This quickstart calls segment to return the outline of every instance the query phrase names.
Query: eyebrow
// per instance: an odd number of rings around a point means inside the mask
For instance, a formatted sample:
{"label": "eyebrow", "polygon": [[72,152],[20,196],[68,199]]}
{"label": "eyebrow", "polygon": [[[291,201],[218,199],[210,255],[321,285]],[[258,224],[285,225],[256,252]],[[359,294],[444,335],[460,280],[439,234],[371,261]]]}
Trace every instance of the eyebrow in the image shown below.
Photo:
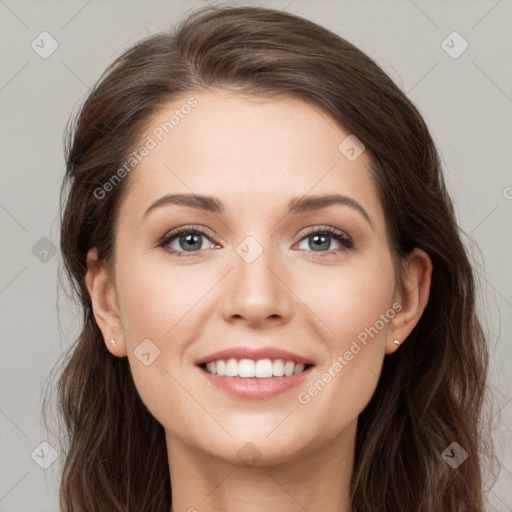
{"label": "eyebrow", "polygon": [[[337,194],[331,194],[329,195],[306,196],[293,198],[289,201],[285,215],[296,213],[300,213],[318,210],[337,204],[347,206],[354,209],[362,215],[374,230],[374,224],[371,218],[363,207],[356,201],[348,196]],[[211,196],[192,194],[168,194],[158,199],[151,204],[144,213],[141,220],[143,220],[154,210],[160,207],[168,205],[181,205],[209,212],[222,214],[224,211],[224,204],[218,199]]]}

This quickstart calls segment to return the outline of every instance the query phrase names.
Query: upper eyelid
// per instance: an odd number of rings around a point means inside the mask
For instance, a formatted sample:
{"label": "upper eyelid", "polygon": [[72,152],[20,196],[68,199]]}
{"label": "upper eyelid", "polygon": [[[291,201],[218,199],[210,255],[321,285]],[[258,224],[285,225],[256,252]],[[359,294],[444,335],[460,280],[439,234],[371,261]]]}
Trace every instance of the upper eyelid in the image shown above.
{"label": "upper eyelid", "polygon": [[[162,238],[165,238],[170,236],[174,236],[183,232],[190,231],[190,232],[195,231],[208,236],[212,236],[212,238],[216,238],[215,234],[209,235],[213,232],[210,229],[204,226],[194,225],[183,225],[170,230],[164,234]],[[340,234],[344,235],[351,238],[349,234],[344,230],[327,225],[317,224],[302,229],[294,236],[299,236],[303,237],[308,234],[312,232],[323,231],[335,231]]]}
{"label": "upper eyelid", "polygon": [[350,235],[343,230],[332,226],[322,225],[314,225],[303,229],[296,235],[301,237],[301,238],[311,233],[316,232],[320,232],[325,231],[330,234],[336,233],[342,235],[346,236],[347,238],[351,238]]}

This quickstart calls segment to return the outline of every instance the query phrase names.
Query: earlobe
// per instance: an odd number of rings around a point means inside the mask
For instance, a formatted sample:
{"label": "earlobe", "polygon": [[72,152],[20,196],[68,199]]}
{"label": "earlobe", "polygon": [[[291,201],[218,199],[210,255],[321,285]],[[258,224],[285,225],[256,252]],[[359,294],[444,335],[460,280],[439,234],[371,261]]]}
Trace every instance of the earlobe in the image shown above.
{"label": "earlobe", "polygon": [[415,248],[406,258],[404,273],[402,282],[399,290],[397,290],[397,300],[402,307],[390,323],[386,345],[386,354],[390,354],[396,351],[405,342],[407,338],[419,321],[427,305],[430,291],[432,272],[432,263],[427,253],[421,249]]}
{"label": "earlobe", "polygon": [[[108,350],[115,356],[122,357],[126,355],[126,351],[121,322],[114,284],[108,271],[98,260],[98,253],[96,248],[91,248],[87,255],[87,272],[85,278],[85,283],[90,295],[94,316],[98,326],[102,332],[105,344]],[[111,343],[112,338],[116,340],[115,344]]]}

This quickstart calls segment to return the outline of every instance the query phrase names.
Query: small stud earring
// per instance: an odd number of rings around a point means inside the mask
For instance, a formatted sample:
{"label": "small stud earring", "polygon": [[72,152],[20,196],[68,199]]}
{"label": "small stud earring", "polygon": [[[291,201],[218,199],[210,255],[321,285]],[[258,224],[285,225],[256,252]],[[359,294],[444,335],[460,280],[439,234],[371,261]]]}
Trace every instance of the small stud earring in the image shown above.
{"label": "small stud earring", "polygon": [[397,345],[400,345],[401,343],[399,340],[395,339],[393,343]]}
{"label": "small stud earring", "polygon": [[113,339],[111,339],[111,344],[114,345],[116,344],[116,341]]}

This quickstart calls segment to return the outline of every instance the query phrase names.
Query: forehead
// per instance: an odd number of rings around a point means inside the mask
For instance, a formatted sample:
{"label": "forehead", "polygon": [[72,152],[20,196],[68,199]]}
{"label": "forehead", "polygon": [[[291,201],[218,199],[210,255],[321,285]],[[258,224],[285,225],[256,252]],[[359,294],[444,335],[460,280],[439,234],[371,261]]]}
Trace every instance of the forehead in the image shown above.
{"label": "forehead", "polygon": [[369,171],[369,156],[364,152],[351,162],[339,147],[351,134],[342,128],[329,116],[317,107],[296,98],[267,99],[224,92],[203,92],[184,96],[165,105],[147,122],[139,141],[151,148],[130,174],[130,180],[123,206],[135,214],[162,195],[173,193],[194,193],[219,197],[225,205],[226,214],[238,215],[247,209],[254,211],[254,207],[284,209],[291,197],[332,193],[344,194],[361,203],[377,219],[382,216],[376,190]]}

